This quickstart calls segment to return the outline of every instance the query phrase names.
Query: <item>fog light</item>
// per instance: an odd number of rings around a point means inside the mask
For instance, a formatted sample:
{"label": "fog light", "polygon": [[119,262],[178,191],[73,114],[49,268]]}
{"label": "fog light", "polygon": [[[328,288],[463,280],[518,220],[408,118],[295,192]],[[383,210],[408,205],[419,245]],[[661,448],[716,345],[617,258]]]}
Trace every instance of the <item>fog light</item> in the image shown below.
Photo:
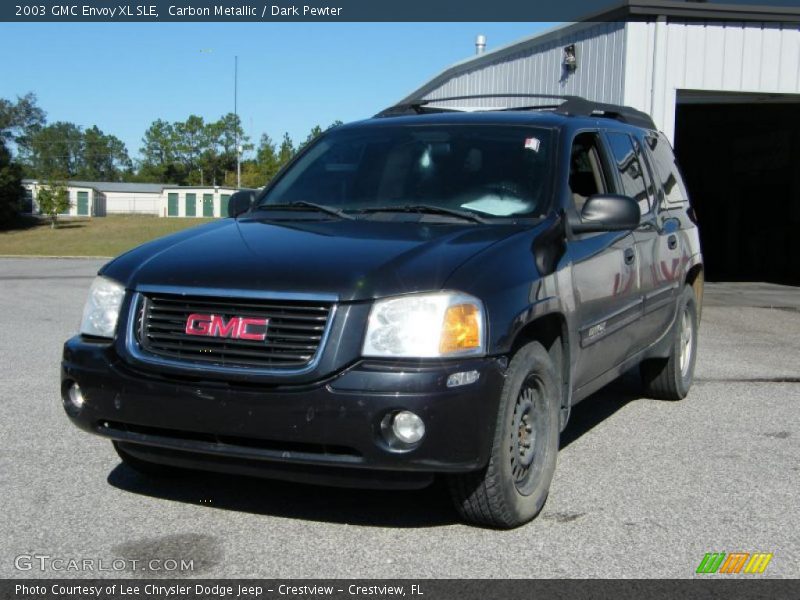
{"label": "fog light", "polygon": [[68,390],[68,398],[70,403],[76,408],[81,408],[84,404],[85,400],[80,387],[77,383],[73,383]]}
{"label": "fog light", "polygon": [[456,387],[471,384],[475,382],[479,379],[479,372],[475,370],[470,371],[454,373],[449,376],[446,383],[447,387]]}
{"label": "fog light", "polygon": [[401,411],[394,416],[392,423],[392,430],[395,436],[401,441],[407,444],[413,444],[419,442],[423,437],[425,433],[425,425],[421,418],[412,412],[408,411]]}

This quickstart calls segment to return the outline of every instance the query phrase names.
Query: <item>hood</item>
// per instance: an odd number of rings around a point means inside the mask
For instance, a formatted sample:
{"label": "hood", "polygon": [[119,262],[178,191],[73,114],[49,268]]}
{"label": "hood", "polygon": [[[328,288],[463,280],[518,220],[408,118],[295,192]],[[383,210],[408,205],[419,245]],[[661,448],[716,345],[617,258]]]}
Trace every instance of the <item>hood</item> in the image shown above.
{"label": "hood", "polygon": [[343,301],[367,299],[411,292],[440,289],[450,274],[465,261],[495,243],[520,230],[520,226],[458,224],[434,222],[392,222],[365,220],[311,220],[269,221],[245,218],[236,220],[228,219],[182,232],[141,246],[109,263],[101,273],[124,283],[130,289],[149,285],[331,294]]}

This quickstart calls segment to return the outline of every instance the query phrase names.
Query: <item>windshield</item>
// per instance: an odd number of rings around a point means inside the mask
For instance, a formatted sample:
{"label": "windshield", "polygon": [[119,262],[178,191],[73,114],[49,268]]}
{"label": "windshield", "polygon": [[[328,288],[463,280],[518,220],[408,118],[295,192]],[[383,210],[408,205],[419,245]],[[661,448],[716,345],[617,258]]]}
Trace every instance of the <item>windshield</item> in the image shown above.
{"label": "windshield", "polygon": [[433,126],[380,126],[356,129],[333,130],[318,141],[268,190],[259,205],[288,205],[296,202],[313,203],[355,213],[377,209],[400,210],[404,207],[436,207],[453,211],[469,212],[482,217],[539,217],[549,209],[549,162],[553,152],[551,130],[531,127],[439,125]]}

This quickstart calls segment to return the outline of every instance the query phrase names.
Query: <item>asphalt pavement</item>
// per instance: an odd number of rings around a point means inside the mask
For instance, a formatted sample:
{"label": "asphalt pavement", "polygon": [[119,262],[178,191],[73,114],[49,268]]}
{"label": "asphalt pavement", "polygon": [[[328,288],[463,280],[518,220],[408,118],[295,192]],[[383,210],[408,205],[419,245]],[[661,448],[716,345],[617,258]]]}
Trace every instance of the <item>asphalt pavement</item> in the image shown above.
{"label": "asphalt pavement", "polygon": [[[633,376],[616,383],[578,405],[565,432],[549,499],[537,520],[513,531],[497,531],[460,524],[441,485],[417,492],[352,491],[207,474],[190,474],[166,482],[147,479],[122,466],[108,442],[75,429],[64,416],[59,395],[59,365],[62,341],[76,332],[86,292],[101,260],[0,259],[0,507],[0,577],[36,577],[159,576],[291,578],[476,577],[691,577],[706,552],[768,552],[774,555],[763,577],[800,577],[800,416],[800,289],[760,284],[708,284],[701,328],[695,386],[684,401],[672,403],[641,398]],[[148,559],[193,561],[191,571],[143,571],[130,562]],[[72,571],[66,561],[53,571],[54,560],[94,560],[95,571]]]}

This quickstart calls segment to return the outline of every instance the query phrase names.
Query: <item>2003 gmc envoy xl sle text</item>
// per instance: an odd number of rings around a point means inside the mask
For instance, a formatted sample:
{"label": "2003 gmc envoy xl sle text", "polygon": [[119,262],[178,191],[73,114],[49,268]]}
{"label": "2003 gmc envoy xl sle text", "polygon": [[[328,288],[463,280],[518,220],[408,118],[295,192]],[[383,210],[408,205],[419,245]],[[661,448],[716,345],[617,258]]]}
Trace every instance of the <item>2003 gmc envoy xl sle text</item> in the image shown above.
{"label": "2003 gmc envoy xl sle text", "polygon": [[632,109],[565,97],[554,105],[510,110],[456,111],[420,104],[394,106],[371,119],[335,128],[318,137],[260,192],[240,191],[230,199],[228,218],[144,244],[105,264],[91,287],[79,334],[64,344],[61,397],[68,415],[79,428],[109,438],[125,464],[152,475],[179,467],[356,487],[418,488],[444,476],[459,513],[469,522],[510,528],[534,519],[544,504],[555,469],[560,437],[574,404],[638,364],[647,396],[677,400],[686,396],[693,378],[704,276],[698,230],[671,147],[647,115]]}

